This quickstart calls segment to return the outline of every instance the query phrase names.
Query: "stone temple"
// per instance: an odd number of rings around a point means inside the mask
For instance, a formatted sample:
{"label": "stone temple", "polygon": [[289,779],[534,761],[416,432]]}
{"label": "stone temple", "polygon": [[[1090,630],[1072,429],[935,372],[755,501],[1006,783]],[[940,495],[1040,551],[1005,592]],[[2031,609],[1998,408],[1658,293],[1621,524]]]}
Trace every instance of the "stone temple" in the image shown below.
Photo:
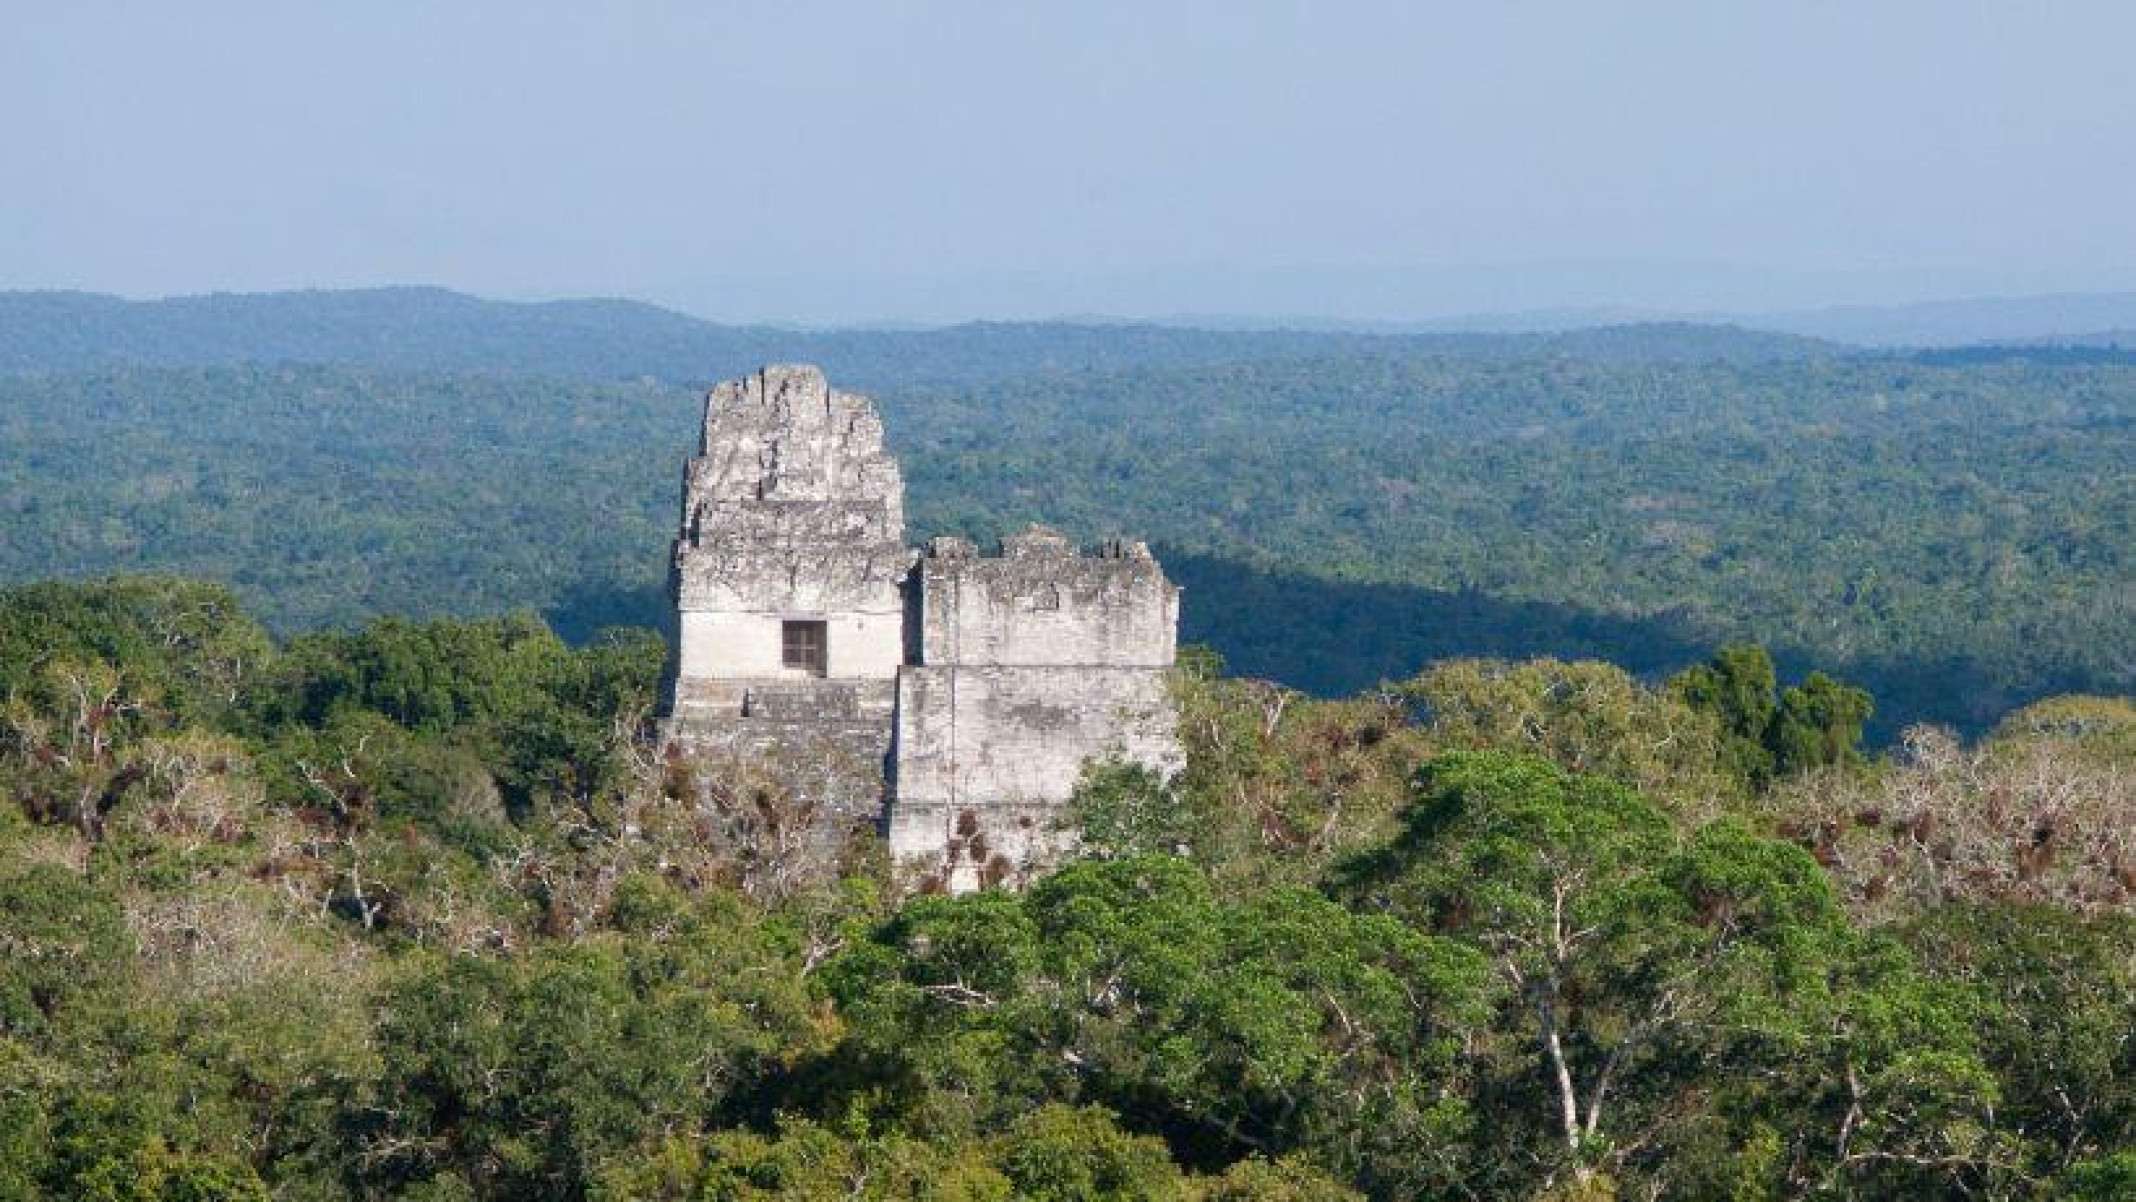
{"label": "stone temple", "polygon": [[902,472],[883,447],[883,424],[866,397],[832,390],[816,367],[773,366],[709,392],[698,454],[687,462],[670,581],[678,615],[663,709],[663,733],[672,752],[743,757],[769,768],[786,787],[814,802],[824,833],[875,823],[900,866],[955,890],[1020,878],[1061,846],[1060,814],[1088,760],[1116,758],[1170,773],[1181,763],[1168,671],[1174,664],[1180,593],[1141,542],[1112,542],[1086,555],[1062,535],[1038,525],[1006,539],[998,555],[982,555],[968,539],[937,537],[916,552],[905,544]]}

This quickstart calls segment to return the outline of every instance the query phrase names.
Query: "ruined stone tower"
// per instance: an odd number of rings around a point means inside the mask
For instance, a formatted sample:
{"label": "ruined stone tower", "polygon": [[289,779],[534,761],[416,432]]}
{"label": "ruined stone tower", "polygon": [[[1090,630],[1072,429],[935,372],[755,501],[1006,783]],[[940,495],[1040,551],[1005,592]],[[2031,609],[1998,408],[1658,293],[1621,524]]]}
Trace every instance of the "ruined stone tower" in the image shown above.
{"label": "ruined stone tower", "polygon": [[699,454],[685,465],[680,528],[670,570],[678,621],[665,710],[671,739],[686,750],[746,757],[781,766],[809,765],[808,779],[792,782],[835,817],[873,819],[878,811],[905,626],[903,587],[913,557],[904,545],[902,475],[882,447],[882,424],[865,398],[832,391],[814,367],[769,367],[752,377],[719,385],[707,397]]}
{"label": "ruined stone tower", "polygon": [[678,631],[663,708],[665,735],[675,749],[754,759],[821,808],[826,824],[875,821],[901,864],[959,889],[1022,875],[1060,845],[1059,812],[1088,760],[1114,756],[1171,772],[1180,760],[1167,674],[1174,660],[1179,593],[1141,543],[1116,543],[1084,556],[1062,535],[1037,527],[1006,541],[1001,556],[981,556],[966,539],[938,538],[920,555],[905,546],[901,472],[882,447],[882,424],[865,397],[833,391],[815,367],[775,366],[709,393],[699,454],[688,462],[671,577]]}

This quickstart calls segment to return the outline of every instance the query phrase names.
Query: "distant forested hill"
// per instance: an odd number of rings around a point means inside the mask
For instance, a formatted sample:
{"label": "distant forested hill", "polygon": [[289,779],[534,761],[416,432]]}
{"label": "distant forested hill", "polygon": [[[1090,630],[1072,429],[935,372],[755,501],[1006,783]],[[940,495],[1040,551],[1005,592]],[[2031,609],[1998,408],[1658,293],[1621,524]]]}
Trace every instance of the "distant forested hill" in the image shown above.
{"label": "distant forested hill", "polygon": [[1873,346],[1947,347],[1982,342],[2111,340],[2111,331],[2136,327],[2136,292],[2096,292],[1962,298],[1882,305],[1854,305],[1756,315],[1744,319],[1756,327]]}
{"label": "distant forested hill", "polygon": [[656,379],[697,384],[779,361],[817,362],[843,383],[874,388],[964,382],[1035,373],[1194,365],[1342,354],[1572,355],[1600,359],[1757,361],[1831,353],[1834,344],[1720,325],[1650,324],[1546,334],[1380,334],[1301,331],[1202,330],[1135,324],[977,323],[940,329],[805,331],[716,325],[649,305],[611,299],[518,303],[487,300],[436,288],[200,296],[141,302],[85,293],[0,292],[0,372],[65,372],[122,365],[199,366],[234,363],[333,362],[412,370],[496,372],[597,380]]}
{"label": "distant forested hill", "polygon": [[[1795,670],[1812,663],[1863,681],[1880,697],[1879,732],[1929,717],[1973,728],[2034,695],[2136,690],[2131,547],[2136,547],[2136,366],[2013,360],[1945,366],[1898,358],[1727,362],[1571,355],[1340,354],[1083,371],[1060,368],[984,380],[875,387],[910,481],[911,531],[993,534],[1027,519],[1050,519],[1087,538],[1124,531],[1156,540],[1187,587],[1186,634],[1222,648],[1237,669],[1335,693],[1459,654],[1595,655],[1649,672],[1696,661],[1722,639],[1759,639]],[[577,636],[605,623],[657,621],[678,469],[695,433],[697,394],[678,386],[335,366],[117,367],[0,377],[0,579],[162,568],[227,580],[284,630],[383,612],[477,614],[534,606]]]}

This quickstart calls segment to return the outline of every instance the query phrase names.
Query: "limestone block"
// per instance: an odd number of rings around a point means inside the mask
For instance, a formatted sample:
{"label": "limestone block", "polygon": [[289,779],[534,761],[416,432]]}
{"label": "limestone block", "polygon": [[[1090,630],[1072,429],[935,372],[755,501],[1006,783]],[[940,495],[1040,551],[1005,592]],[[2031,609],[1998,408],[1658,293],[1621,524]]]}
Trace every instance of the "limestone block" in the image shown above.
{"label": "limestone block", "polygon": [[1021,875],[1062,847],[1064,809],[1087,762],[1108,757],[1143,763],[1169,775],[1182,765],[1167,671],[1145,667],[949,666],[907,666],[899,676],[886,834],[893,857],[937,874],[954,890]]}
{"label": "limestone block", "polygon": [[1058,534],[1036,530],[1006,541],[1002,557],[930,556],[920,559],[920,662],[934,664],[1170,666],[1175,661],[1179,592],[1145,550],[1141,555],[1079,556]]}

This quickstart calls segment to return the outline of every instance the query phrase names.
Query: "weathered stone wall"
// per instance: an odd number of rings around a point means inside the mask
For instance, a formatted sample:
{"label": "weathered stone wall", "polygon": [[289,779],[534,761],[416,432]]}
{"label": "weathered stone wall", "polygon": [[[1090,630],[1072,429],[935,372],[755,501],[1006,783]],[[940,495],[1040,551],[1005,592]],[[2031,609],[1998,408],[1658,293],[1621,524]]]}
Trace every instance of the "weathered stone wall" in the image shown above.
{"label": "weathered stone wall", "polygon": [[680,615],[681,639],[679,674],[685,679],[809,679],[806,673],[782,665],[782,622],[787,616],[819,617],[827,623],[828,678],[892,680],[902,660],[904,618],[902,612],[828,611],[798,609],[767,612],[685,611]]}
{"label": "weathered stone wall", "polygon": [[936,539],[920,562],[920,662],[925,664],[1082,665],[1167,667],[1174,663],[1179,596],[1145,546],[1138,543],[1112,543],[1085,557],[1065,538],[1040,526],[1007,539],[1000,557],[977,557],[963,539]]}
{"label": "weathered stone wall", "polygon": [[978,557],[963,540],[936,540],[918,565],[919,661],[900,672],[887,833],[893,855],[960,889],[1017,877],[1059,849],[1062,812],[1087,761],[1112,756],[1174,772],[1181,762],[1168,671],[1174,661],[1179,593],[1140,544],[1114,544],[1086,557],[1053,531],[1037,528],[1007,540],[1000,557]]}
{"label": "weathered stone wall", "polygon": [[902,476],[883,448],[881,423],[864,397],[833,391],[817,368],[769,366],[755,376],[720,385],[708,395],[700,454],[686,465],[680,535],[675,545],[673,583],[683,625],[681,663],[685,675],[735,676],[750,671],[756,651],[719,641],[721,630],[695,624],[703,639],[692,639],[691,613],[754,614],[769,617],[872,615],[886,620],[855,628],[854,637],[879,642],[887,631],[892,637],[888,650],[833,658],[876,667],[870,674],[891,675],[900,656],[903,603],[900,587],[912,560],[903,540]]}
{"label": "weathered stone wall", "polygon": [[696,681],[683,684],[676,717],[668,720],[669,753],[699,757],[715,766],[736,760],[765,772],[817,815],[817,834],[828,852],[852,832],[880,826],[892,726],[894,683],[882,681]]}
{"label": "weathered stone wall", "polygon": [[1182,765],[1167,671],[1152,667],[908,665],[899,678],[893,764],[894,790],[886,830],[892,856],[961,890],[1003,879],[1017,879],[1065,845],[1061,814],[1086,761],[1111,756],[1173,772]]}

